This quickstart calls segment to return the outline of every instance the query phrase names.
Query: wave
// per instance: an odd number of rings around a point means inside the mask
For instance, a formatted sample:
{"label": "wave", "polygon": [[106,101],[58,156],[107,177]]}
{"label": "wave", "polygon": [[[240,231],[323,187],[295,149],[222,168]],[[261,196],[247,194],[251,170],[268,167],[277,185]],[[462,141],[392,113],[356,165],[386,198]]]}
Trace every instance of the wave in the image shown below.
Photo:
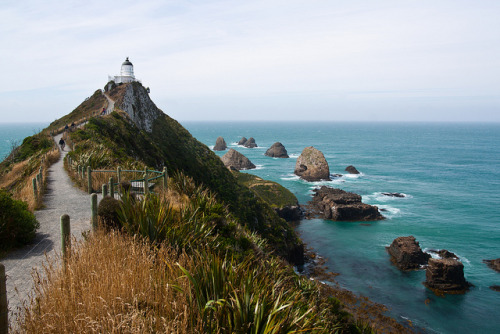
{"label": "wave", "polygon": [[279,179],[286,181],[293,181],[300,180],[300,177],[294,174],[287,174],[287,176],[286,177],[282,177]]}
{"label": "wave", "polygon": [[256,170],[260,170],[265,168],[264,165],[256,165],[255,171]]}
{"label": "wave", "polygon": [[289,158],[297,158],[301,155],[299,154],[297,154],[293,153],[294,154],[289,154]]}
{"label": "wave", "polygon": [[384,195],[385,192],[376,192],[370,195],[364,195],[363,197],[363,201],[370,201],[383,202],[387,202],[397,200],[404,200],[412,198],[414,198],[410,195],[402,193],[397,193],[402,195],[403,197],[392,196]]}
{"label": "wave", "polygon": [[[424,253],[428,254],[434,259],[440,259],[442,258],[437,252],[441,251],[443,249],[425,248],[423,250]],[[447,250],[455,254],[458,258],[464,265],[471,266],[471,264],[470,260],[454,251],[450,250]]]}
{"label": "wave", "polygon": [[381,213],[385,218],[390,219],[397,217],[401,215],[401,210],[397,208],[389,206],[390,205],[377,205],[377,206],[381,212]]}
{"label": "wave", "polygon": [[361,174],[343,174],[342,177],[353,179],[357,179],[366,175],[363,173],[359,173]]}

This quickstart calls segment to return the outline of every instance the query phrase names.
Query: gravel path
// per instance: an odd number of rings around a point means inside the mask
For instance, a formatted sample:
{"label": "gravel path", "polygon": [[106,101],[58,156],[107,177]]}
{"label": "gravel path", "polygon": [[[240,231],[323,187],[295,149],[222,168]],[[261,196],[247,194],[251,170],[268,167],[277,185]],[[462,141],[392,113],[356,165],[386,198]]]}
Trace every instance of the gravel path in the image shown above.
{"label": "gravel path", "polygon": [[115,102],[105,93],[103,93],[104,97],[108,100],[108,106],[106,110],[106,114],[109,114],[114,111],[114,106]]}
{"label": "gravel path", "polygon": [[[45,254],[49,257],[54,256],[55,252],[60,253],[61,246],[60,223],[60,217],[64,214],[70,215],[71,233],[77,240],[81,239],[82,232],[90,229],[91,204],[89,195],[76,187],[70,179],[63,167],[63,159],[70,147],[66,146],[65,151],[61,152],[61,159],[49,168],[47,180],[47,190],[44,196],[44,208],[35,212],[36,217],[39,222],[40,226],[33,244],[9,253],[1,262],[5,265],[7,277],[7,293],[9,304],[9,320],[12,325],[15,317],[19,312],[19,308],[33,290],[33,281],[31,275],[33,268],[41,268],[42,263],[45,259]],[[57,143],[62,135],[57,135],[54,139]]]}

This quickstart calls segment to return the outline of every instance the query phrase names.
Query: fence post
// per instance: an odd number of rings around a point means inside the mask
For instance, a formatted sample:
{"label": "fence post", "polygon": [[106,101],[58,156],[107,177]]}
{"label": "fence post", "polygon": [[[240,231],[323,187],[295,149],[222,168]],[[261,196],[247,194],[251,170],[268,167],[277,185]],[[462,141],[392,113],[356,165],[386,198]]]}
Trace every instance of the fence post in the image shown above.
{"label": "fence post", "polygon": [[36,178],[33,178],[32,181],[33,188],[33,192],[35,200],[36,202],[37,200],[37,195],[38,197],[37,189],[37,185]]}
{"label": "fence post", "polygon": [[91,194],[92,194],[92,179],[91,172],[92,174],[91,168],[89,165],[87,168],[88,185],[88,193]]}
{"label": "fence post", "polygon": [[148,171],[146,167],[145,169],[144,180],[144,193],[145,195],[149,193],[148,177],[147,174]]}
{"label": "fence post", "polygon": [[165,190],[167,190],[168,182],[167,167],[164,167],[163,170],[163,185]]}
{"label": "fence post", "polygon": [[103,198],[107,196],[108,196],[108,188],[106,183],[102,185],[102,194]]}
{"label": "fence post", "polygon": [[61,244],[62,254],[64,265],[65,267],[67,262],[67,257],[71,251],[70,227],[70,217],[66,214],[65,214],[60,217],[61,223]]}
{"label": "fence post", "polygon": [[118,166],[117,169],[117,183],[119,183],[120,185],[121,181],[121,170],[122,170],[120,166]]}
{"label": "fence post", "polygon": [[92,230],[95,232],[97,229],[98,224],[97,219],[98,206],[97,205],[97,195],[98,194],[95,193],[91,194],[91,211],[92,215],[91,216]]}
{"label": "fence post", "polygon": [[110,177],[109,180],[109,194],[113,199],[114,197],[114,181],[113,177]]}
{"label": "fence post", "polygon": [[81,167],[79,164],[77,167],[77,172],[79,178],[81,174]]}
{"label": "fence post", "polygon": [[0,334],[8,334],[8,304],[7,300],[6,281],[5,266],[0,262]]}

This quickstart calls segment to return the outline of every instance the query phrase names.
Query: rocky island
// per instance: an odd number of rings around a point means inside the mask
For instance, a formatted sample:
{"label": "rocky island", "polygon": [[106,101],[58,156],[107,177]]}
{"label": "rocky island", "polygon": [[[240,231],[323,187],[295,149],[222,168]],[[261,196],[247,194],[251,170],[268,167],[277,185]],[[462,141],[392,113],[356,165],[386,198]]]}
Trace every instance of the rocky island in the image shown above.
{"label": "rocky island", "polygon": [[307,213],[309,217],[317,217],[337,221],[371,221],[382,220],[384,219],[383,215],[379,212],[378,207],[366,204],[361,202],[361,196],[357,194],[345,191],[340,189],[323,186],[321,188],[312,190],[314,193],[312,199],[308,204],[308,211]]}
{"label": "rocky island", "polygon": [[311,146],[305,148],[297,160],[295,168],[294,173],[299,176],[303,179],[307,181],[313,181],[330,180],[330,173],[329,166],[322,152]]}

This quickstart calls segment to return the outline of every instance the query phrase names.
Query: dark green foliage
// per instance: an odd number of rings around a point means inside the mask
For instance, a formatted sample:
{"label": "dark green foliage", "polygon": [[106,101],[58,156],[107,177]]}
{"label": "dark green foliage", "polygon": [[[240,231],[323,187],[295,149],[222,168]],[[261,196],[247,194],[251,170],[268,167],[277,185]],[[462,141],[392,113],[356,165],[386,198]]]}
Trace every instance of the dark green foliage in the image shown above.
{"label": "dark green foliage", "polygon": [[40,226],[33,213],[30,212],[26,203],[18,200],[14,200],[8,192],[0,188],[0,250],[7,250],[13,247],[18,247],[27,244],[32,241],[35,236],[36,230]]}
{"label": "dark green foliage", "polygon": [[105,196],[100,202],[98,206],[98,216],[102,224],[107,228],[118,228],[118,229],[122,227],[121,221],[119,219],[120,201],[109,196]]}

